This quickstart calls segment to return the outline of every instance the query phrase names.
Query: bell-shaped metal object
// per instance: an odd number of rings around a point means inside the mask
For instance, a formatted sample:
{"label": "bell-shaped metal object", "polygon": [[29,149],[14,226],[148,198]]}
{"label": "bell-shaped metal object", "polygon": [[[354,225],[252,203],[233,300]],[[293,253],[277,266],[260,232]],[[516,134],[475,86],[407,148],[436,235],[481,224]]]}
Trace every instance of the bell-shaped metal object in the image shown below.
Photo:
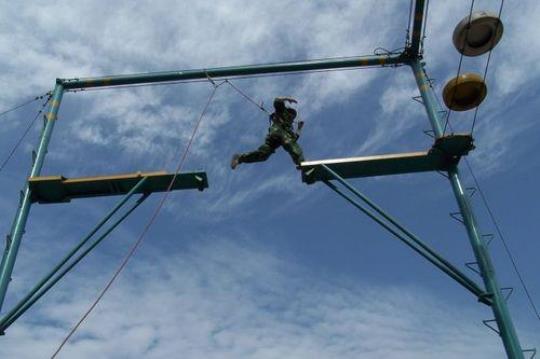
{"label": "bell-shaped metal object", "polygon": [[453,41],[454,45],[459,52],[466,56],[479,56],[489,51],[497,45],[501,38],[503,33],[503,23],[495,14],[483,11],[479,11],[471,14],[469,22],[469,15],[461,20],[456,27],[453,34]]}
{"label": "bell-shaped metal object", "polygon": [[487,88],[485,83],[480,75],[473,73],[464,73],[450,80],[445,86],[443,90],[443,100],[448,108],[454,111],[466,111],[476,107],[483,101],[487,94]]}

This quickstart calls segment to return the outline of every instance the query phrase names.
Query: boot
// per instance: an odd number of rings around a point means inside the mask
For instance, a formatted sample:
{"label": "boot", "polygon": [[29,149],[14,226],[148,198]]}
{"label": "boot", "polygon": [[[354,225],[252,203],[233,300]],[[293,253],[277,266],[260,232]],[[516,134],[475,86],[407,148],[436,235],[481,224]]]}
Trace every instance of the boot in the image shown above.
{"label": "boot", "polygon": [[236,168],[240,163],[239,158],[240,160],[240,155],[238,154],[234,154],[231,160],[231,164],[230,165],[232,170],[236,169]]}

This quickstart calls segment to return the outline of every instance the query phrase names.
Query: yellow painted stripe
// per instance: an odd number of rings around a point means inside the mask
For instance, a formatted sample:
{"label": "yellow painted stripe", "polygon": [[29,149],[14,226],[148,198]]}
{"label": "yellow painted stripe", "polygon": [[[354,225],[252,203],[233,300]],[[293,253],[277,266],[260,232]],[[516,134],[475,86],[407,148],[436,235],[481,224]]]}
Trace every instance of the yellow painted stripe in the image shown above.
{"label": "yellow painted stripe", "polygon": [[368,59],[361,59],[360,61],[360,65],[365,66],[367,66],[369,62]]}
{"label": "yellow painted stripe", "polygon": [[386,63],[386,58],[382,57],[379,59],[380,64],[383,65]]}

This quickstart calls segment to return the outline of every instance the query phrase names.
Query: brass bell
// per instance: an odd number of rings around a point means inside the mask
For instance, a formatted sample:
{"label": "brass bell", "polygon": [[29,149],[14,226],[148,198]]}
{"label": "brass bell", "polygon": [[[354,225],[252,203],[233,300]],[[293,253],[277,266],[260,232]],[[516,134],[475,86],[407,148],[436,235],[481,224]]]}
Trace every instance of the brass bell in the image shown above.
{"label": "brass bell", "polygon": [[476,107],[483,101],[487,94],[487,88],[485,83],[480,75],[473,73],[465,73],[448,81],[443,90],[443,100],[448,108],[454,111],[466,111]]}
{"label": "brass bell", "polygon": [[503,25],[501,20],[493,13],[482,11],[471,13],[470,20],[470,28],[469,25],[469,16],[467,16],[459,22],[454,31],[453,36],[453,41],[454,45],[459,52],[466,56],[479,56],[493,49],[501,39],[503,32]]}

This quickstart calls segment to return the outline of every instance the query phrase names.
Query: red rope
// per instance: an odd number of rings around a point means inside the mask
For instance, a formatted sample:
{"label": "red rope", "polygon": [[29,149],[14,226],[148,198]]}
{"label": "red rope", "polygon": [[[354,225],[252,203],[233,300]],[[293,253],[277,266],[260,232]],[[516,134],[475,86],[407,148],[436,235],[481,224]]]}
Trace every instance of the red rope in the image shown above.
{"label": "red rope", "polygon": [[177,175],[182,168],[189,152],[194,138],[199,128],[203,118],[218,88],[222,83],[213,86],[214,88],[197,122],[182,156],[177,165],[175,173],[159,203],[150,219],[122,262],[112,277],[89,308],[84,314],[65,338],[51,357],[51,359],[55,358],[84,321],[97,305],[112,285],[123,270],[140,245],[159,214],[169,194],[177,176]]}

